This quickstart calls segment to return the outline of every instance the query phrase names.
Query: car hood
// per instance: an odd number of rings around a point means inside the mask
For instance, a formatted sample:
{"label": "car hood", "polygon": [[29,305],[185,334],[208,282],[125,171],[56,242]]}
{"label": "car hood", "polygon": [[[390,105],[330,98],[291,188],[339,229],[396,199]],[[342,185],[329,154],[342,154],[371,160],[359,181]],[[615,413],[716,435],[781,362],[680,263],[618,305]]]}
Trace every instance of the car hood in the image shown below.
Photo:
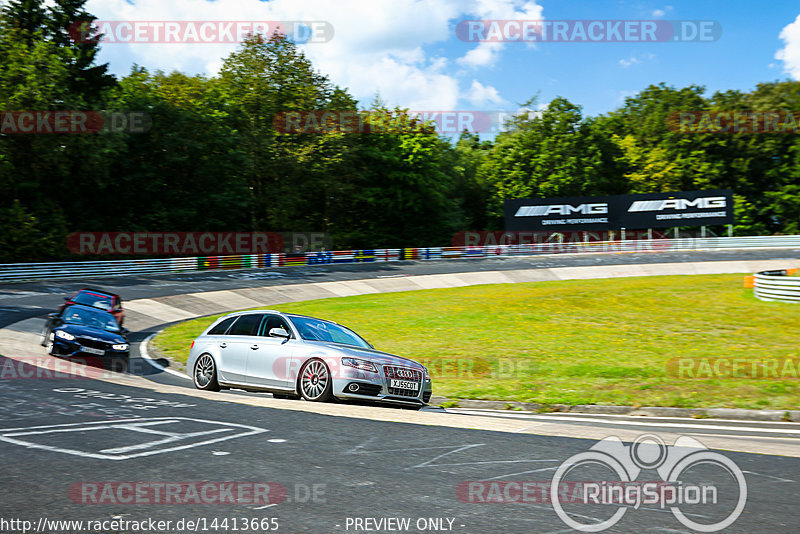
{"label": "car hood", "polygon": [[314,344],[322,345],[338,352],[345,356],[367,360],[383,365],[394,365],[403,366],[415,369],[424,370],[423,365],[410,359],[387,353],[373,349],[368,349],[350,346],[341,344],[315,341]]}
{"label": "car hood", "polygon": [[124,337],[120,334],[101,329],[83,325],[69,324],[64,324],[54,329],[55,330],[62,330],[76,336],[92,338],[109,343],[127,343]]}

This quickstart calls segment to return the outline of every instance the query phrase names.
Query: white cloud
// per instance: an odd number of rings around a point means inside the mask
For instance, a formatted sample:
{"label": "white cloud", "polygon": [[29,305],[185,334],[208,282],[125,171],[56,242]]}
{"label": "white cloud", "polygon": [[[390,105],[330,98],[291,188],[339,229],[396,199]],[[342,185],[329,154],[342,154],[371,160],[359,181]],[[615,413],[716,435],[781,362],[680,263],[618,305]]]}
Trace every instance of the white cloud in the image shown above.
{"label": "white cloud", "polygon": [[[543,20],[543,7],[534,2],[521,0],[475,0],[475,8],[471,11],[479,20]],[[473,68],[493,66],[505,47],[505,43],[491,42],[482,42],[456,61],[461,65]]]}
{"label": "white cloud", "polygon": [[473,106],[499,105],[507,103],[499,94],[496,88],[492,86],[487,86],[482,84],[477,80],[473,80],[466,98]]}
{"label": "white cloud", "polygon": [[661,9],[655,9],[651,14],[653,18],[660,18],[664,17],[667,13],[673,10],[673,6],[666,6],[665,8]]}
{"label": "white cloud", "polygon": [[502,43],[490,42],[482,42],[462,57],[456,60],[461,65],[474,68],[490,66],[494,64],[499,56],[504,46]]}
{"label": "white cloud", "polygon": [[[451,72],[454,61],[425,52],[427,48],[454,40],[453,29],[458,21],[470,18],[526,19],[541,18],[542,8],[533,1],[513,0],[397,0],[377,2],[358,0],[272,0],[268,2],[257,0],[88,0],[87,9],[101,20],[132,21],[268,21],[289,20],[326,21],[333,26],[335,34],[329,42],[300,45],[318,70],[329,76],[334,83],[348,89],[363,105],[368,105],[377,92],[388,104],[418,109],[446,110],[456,108],[459,100],[469,100],[473,95],[473,87],[461,82],[462,72]],[[237,48],[237,44],[108,44],[103,46],[101,60],[111,62],[113,72],[124,75],[133,62],[151,69],[178,70],[189,73],[217,74],[223,59]],[[454,58],[459,66],[486,67],[497,61],[504,45],[490,46],[479,45],[462,57]]]}
{"label": "white cloud", "polygon": [[794,22],[784,27],[779,36],[785,43],[785,47],[775,54],[775,58],[783,62],[785,71],[794,79],[800,80],[800,14]]}
{"label": "white cloud", "polygon": [[655,54],[644,54],[646,55],[632,56],[626,59],[624,58],[619,60],[618,63],[622,68],[627,68],[633,65],[640,64],[647,59],[647,61],[655,59]]}

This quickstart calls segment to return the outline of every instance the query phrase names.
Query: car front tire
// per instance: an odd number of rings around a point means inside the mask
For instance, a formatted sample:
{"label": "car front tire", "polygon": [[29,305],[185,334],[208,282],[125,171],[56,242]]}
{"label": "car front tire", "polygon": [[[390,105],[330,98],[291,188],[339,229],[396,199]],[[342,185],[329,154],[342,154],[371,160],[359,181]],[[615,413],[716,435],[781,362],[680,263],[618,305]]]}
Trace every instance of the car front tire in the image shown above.
{"label": "car front tire", "polygon": [[55,333],[51,330],[47,335],[45,340],[43,344],[45,347],[48,355],[56,356],[55,339]]}
{"label": "car front tire", "polygon": [[48,322],[43,328],[42,335],[41,346],[46,347],[48,346],[50,335],[52,332],[52,330]]}
{"label": "car front tire", "polygon": [[216,365],[213,358],[210,354],[202,354],[198,359],[195,364],[193,372],[193,381],[196,388],[201,390],[210,391],[220,391],[220,387],[217,378],[217,374]]}
{"label": "car front tire", "polygon": [[298,390],[304,400],[315,402],[326,402],[333,399],[332,386],[332,377],[329,369],[324,361],[315,358],[308,361],[303,365],[300,373]]}

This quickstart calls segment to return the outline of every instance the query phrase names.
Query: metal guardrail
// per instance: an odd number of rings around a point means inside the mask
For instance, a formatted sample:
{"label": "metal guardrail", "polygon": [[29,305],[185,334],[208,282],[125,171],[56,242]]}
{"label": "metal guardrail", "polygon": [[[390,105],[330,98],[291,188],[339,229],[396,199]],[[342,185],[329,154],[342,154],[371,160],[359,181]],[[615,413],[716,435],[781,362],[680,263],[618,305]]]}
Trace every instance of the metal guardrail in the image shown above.
{"label": "metal guardrail", "polygon": [[789,270],[763,271],[754,275],[754,295],[761,300],[772,301],[800,302],[800,277],[794,276],[788,276],[798,271],[795,269],[787,269]]}
{"label": "metal guardrail", "polygon": [[11,282],[48,279],[58,279],[188,272],[198,271],[350,263],[384,262],[410,260],[424,260],[471,259],[506,256],[526,256],[542,254],[564,254],[626,252],[653,252],[761,248],[800,248],[800,236],[756,236],[752,237],[725,237],[579,242],[551,242],[526,244],[388,249],[368,249],[298,253],[255,254],[251,255],[183,257],[179,258],[47,263],[0,264],[0,282]]}

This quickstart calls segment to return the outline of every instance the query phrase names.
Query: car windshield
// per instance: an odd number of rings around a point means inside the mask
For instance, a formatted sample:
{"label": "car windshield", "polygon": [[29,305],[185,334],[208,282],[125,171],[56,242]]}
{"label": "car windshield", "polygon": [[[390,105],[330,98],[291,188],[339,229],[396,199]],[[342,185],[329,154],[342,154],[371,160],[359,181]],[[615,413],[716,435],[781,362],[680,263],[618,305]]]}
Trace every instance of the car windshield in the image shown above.
{"label": "car windshield", "polygon": [[82,325],[105,330],[115,332],[119,332],[120,328],[115,318],[110,314],[100,311],[74,306],[69,306],[64,312],[62,317],[65,323],[71,324]]}
{"label": "car windshield", "polygon": [[306,317],[292,316],[291,319],[303,340],[316,341],[333,342],[363,348],[372,348],[370,344],[353,331],[345,327],[327,321]]}
{"label": "car windshield", "polygon": [[111,297],[87,291],[82,291],[73,298],[71,299],[73,303],[90,306],[110,311],[112,308],[112,299]]}

